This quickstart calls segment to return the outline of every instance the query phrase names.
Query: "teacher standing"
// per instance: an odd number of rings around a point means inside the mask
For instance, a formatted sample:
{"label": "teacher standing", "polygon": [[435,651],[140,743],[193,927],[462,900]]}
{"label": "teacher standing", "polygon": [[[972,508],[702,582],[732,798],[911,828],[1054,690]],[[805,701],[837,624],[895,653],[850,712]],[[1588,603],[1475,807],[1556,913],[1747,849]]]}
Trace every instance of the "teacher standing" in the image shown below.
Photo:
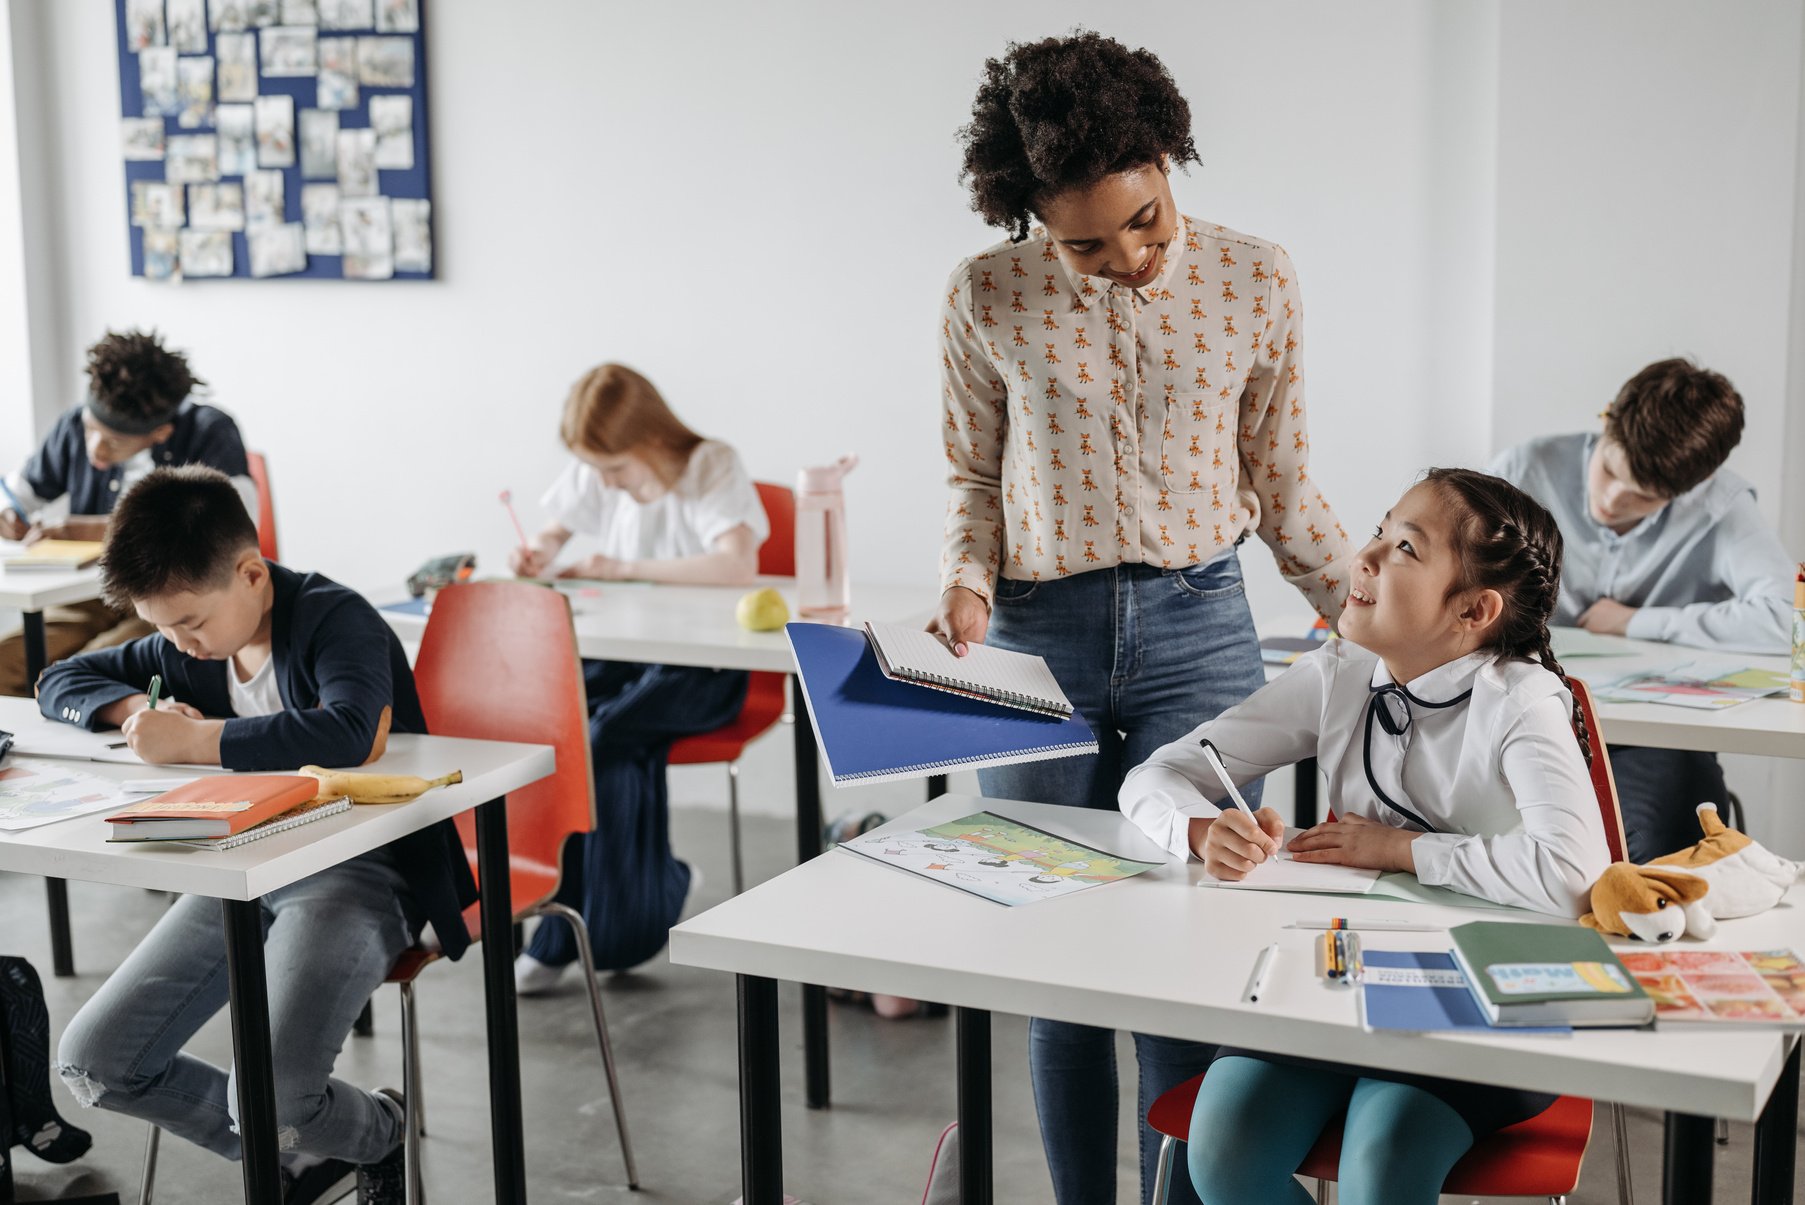
{"label": "teacher standing", "polygon": [[[979,771],[986,796],[1112,809],[1123,775],[1155,750],[1244,698],[1262,683],[1262,666],[1236,548],[1252,532],[1270,547],[1281,571],[1330,621],[1340,616],[1353,548],[1307,471],[1299,286],[1290,258],[1277,244],[1179,214],[1167,179],[1171,168],[1198,161],[1187,102],[1154,54],[1088,32],[1012,47],[988,63],[962,143],[973,209],[1011,237],[956,266],[942,299],[943,428],[951,491],[941,569],[943,594],[931,628],[956,649],[974,641],[1041,655],[1099,739],[1099,755]],[[1096,1205],[1115,1201],[1117,1088],[1113,1032],[1036,1018],[1031,1024],[1030,1062],[1044,1147],[1060,1205]],[[1138,1033],[1139,1108],[1206,1067],[1208,1047]],[[1151,1187],[1158,1140],[1143,1124],[1140,1145],[1144,1199]],[[1185,957],[1149,932],[1120,934],[1155,957]],[[1196,1202],[1181,1176],[1171,1200]]]}

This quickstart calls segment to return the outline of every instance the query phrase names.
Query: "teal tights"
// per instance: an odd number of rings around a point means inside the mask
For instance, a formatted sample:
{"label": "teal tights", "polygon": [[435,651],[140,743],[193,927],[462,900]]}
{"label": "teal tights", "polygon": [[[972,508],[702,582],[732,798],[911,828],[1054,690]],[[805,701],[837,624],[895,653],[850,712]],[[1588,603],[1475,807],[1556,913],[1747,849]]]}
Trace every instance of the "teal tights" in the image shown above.
{"label": "teal tights", "polygon": [[1312,1198],[1293,1175],[1327,1124],[1345,1109],[1347,1116],[1338,1175],[1338,1205],[1434,1205],[1448,1171],[1473,1144],[1472,1130],[1449,1105],[1422,1089],[1332,1069],[1278,1064],[1230,1054],[1213,1062],[1197,1098],[1186,1151],[1191,1179],[1204,1205],[1308,1205]]}

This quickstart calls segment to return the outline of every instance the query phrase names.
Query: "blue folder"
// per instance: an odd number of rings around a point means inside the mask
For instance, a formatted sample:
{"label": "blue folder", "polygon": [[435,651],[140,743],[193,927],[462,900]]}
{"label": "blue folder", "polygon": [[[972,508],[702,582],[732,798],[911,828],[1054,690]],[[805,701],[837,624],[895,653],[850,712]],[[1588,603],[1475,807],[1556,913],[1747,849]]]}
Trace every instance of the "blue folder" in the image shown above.
{"label": "blue folder", "polygon": [[1079,715],[1058,720],[885,677],[863,629],[792,622],[786,626],[814,729],[835,785],[944,774],[951,770],[1078,756],[1099,751],[1094,734]]}
{"label": "blue folder", "polygon": [[[1374,951],[1362,951],[1364,1027],[1370,1031],[1386,1030],[1419,1033],[1458,1031],[1483,1031],[1516,1034],[1564,1034],[1572,1032],[1568,1027],[1512,1027],[1500,1030],[1490,1025],[1471,992],[1451,953],[1420,951]],[[1415,973],[1430,981],[1425,984],[1400,985],[1381,982],[1384,969]]]}

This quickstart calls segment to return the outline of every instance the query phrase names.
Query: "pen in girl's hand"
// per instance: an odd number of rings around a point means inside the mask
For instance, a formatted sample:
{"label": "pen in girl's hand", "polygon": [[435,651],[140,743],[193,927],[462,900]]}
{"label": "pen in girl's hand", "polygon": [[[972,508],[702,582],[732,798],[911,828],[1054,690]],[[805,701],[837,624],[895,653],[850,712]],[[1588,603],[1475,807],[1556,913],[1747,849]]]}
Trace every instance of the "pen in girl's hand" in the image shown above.
{"label": "pen in girl's hand", "polygon": [[530,544],[511,502],[511,490],[504,489],[500,493],[500,500],[507,512],[517,533],[521,548],[530,550]]}
{"label": "pen in girl's hand", "polygon": [[1201,742],[1203,754],[1213,770],[1225,787],[1228,794],[1236,806],[1252,818],[1253,810],[1238,790],[1212,744],[1207,739]]}
{"label": "pen in girl's hand", "polygon": [[1256,962],[1244,993],[1244,1002],[1257,1003],[1264,993],[1271,968],[1278,954],[1278,942],[1273,942],[1263,949],[1257,958]]}
{"label": "pen in girl's hand", "polygon": [[160,675],[153,675],[149,685],[148,696],[148,710],[155,711],[162,688],[162,680]]}

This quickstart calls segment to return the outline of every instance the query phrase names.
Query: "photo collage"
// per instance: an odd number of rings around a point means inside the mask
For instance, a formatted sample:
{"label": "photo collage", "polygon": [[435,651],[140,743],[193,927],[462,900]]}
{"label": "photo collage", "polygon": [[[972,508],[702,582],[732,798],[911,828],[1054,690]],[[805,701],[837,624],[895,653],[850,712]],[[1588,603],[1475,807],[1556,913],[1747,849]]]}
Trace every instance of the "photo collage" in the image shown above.
{"label": "photo collage", "polygon": [[434,275],[425,106],[422,0],[116,0],[120,35],[123,156],[126,168],[133,273],[153,280],[299,276],[362,280],[427,279]]}

